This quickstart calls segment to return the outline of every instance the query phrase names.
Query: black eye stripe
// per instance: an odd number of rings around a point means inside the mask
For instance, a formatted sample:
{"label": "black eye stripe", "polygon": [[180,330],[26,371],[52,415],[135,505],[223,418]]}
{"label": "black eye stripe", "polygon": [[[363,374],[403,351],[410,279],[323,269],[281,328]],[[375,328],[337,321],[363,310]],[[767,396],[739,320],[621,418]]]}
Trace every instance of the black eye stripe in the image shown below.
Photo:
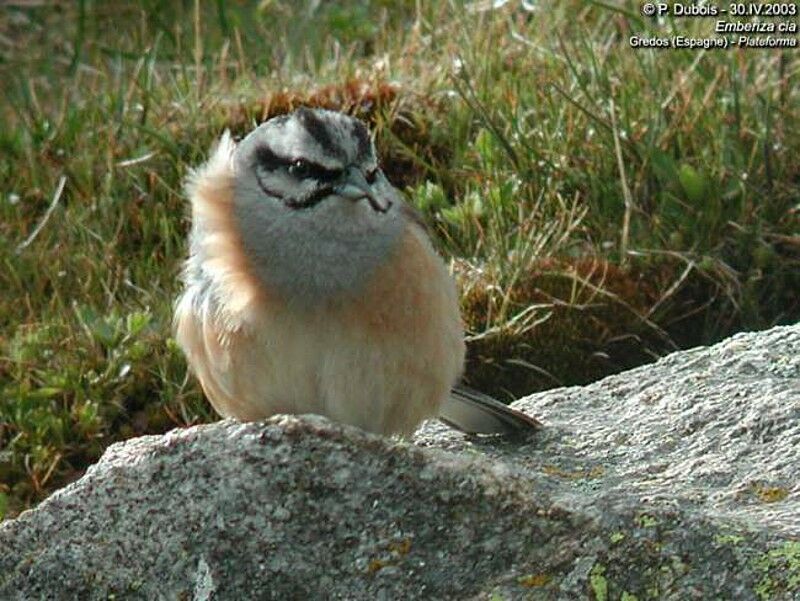
{"label": "black eye stripe", "polygon": [[[286,168],[296,173],[292,173],[301,179],[311,178],[322,182],[331,182],[339,178],[342,175],[343,169],[332,169],[305,159],[294,158],[294,159],[281,157],[265,146],[260,146],[255,153],[256,163],[266,170],[273,171],[282,168]],[[302,161],[302,166],[297,165],[299,161]]]}
{"label": "black eye stripe", "polygon": [[297,175],[303,179],[314,179],[321,182],[331,182],[337,179],[341,176],[343,171],[340,169],[330,169],[318,164],[307,161],[304,161],[304,163]]}
{"label": "black eye stripe", "polygon": [[255,156],[255,160],[256,164],[269,171],[275,170],[281,167],[285,167],[290,165],[291,161],[278,156],[267,147],[265,146],[260,146],[256,149]]}

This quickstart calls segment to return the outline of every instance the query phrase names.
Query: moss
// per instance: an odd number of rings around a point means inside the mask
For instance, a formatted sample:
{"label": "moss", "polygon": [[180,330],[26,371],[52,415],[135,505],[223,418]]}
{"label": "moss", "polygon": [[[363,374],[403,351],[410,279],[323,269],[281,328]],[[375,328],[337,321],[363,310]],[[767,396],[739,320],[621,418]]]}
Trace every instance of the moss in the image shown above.
{"label": "moss", "polygon": [[652,516],[648,514],[640,514],[636,519],[637,525],[643,528],[650,528],[654,527],[659,524],[658,520]]}
{"label": "moss", "polygon": [[732,534],[727,535],[716,535],[715,540],[718,544],[729,545],[737,545],[745,540],[743,536]]}
{"label": "moss", "polygon": [[552,577],[550,575],[543,573],[537,573],[535,574],[530,574],[523,576],[518,579],[518,582],[521,586],[529,588],[541,587],[546,585],[552,581]]}
{"label": "moss", "polygon": [[762,575],[756,586],[754,591],[760,600],[765,601],[778,597],[785,597],[789,594],[797,595],[800,591],[800,541],[786,541],[782,546],[771,550],[757,558],[753,563],[755,570]]}
{"label": "moss", "polygon": [[596,601],[608,601],[608,581],[604,575],[605,571],[605,567],[600,564],[596,564],[592,569],[590,573],[589,580],[590,586]]}
{"label": "moss", "polygon": [[623,532],[615,532],[610,535],[609,539],[612,544],[616,544],[620,542],[626,538],[626,534]]}

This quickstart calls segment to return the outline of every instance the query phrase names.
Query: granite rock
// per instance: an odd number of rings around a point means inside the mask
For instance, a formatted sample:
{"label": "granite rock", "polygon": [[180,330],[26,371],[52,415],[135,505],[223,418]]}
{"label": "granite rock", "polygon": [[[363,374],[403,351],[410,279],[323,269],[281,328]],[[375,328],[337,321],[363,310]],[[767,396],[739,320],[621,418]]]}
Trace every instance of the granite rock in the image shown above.
{"label": "granite rock", "polygon": [[314,416],[280,416],[250,425],[227,421],[117,443],[80,479],[21,516],[0,524],[0,599],[582,599],[800,599],[800,326],[737,335],[713,347],[678,352],[652,364],[582,387],[556,389],[523,399],[515,406],[540,418],[546,426],[533,436],[518,440],[464,436],[432,421],[422,427],[413,441],[385,439]]}

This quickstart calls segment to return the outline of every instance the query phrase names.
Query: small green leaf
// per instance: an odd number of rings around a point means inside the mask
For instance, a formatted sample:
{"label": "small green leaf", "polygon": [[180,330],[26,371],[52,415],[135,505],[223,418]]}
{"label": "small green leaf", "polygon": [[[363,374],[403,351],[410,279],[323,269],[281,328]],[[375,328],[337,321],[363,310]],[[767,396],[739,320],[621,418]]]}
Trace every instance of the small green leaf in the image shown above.
{"label": "small green leaf", "polygon": [[445,208],[448,204],[446,196],[442,188],[428,180],[424,185],[420,186],[415,190],[414,197],[414,204],[421,210],[425,212],[434,212]]}
{"label": "small green leaf", "polygon": [[678,176],[680,182],[688,199],[694,203],[698,203],[704,200],[707,188],[705,178],[703,175],[688,164],[683,164],[680,168]]}
{"label": "small green leaf", "polygon": [[127,333],[131,336],[136,336],[142,332],[150,323],[151,319],[151,314],[148,312],[135,311],[127,315],[126,320],[126,327]]}
{"label": "small green leaf", "polygon": [[63,393],[63,389],[56,387],[40,387],[29,392],[27,395],[30,398],[39,400],[43,399],[47,399],[55,397]]}
{"label": "small green leaf", "polygon": [[484,167],[489,168],[495,163],[496,150],[493,136],[487,129],[481,129],[477,135],[475,141],[475,149]]}

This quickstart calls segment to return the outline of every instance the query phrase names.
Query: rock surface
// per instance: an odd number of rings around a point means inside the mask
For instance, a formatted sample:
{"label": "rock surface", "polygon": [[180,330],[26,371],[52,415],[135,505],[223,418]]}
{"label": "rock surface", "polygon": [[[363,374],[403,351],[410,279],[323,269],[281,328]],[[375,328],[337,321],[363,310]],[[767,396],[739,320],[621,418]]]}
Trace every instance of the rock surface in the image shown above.
{"label": "rock surface", "polygon": [[716,346],[677,353],[653,364],[584,387],[552,390],[518,402],[517,407],[540,417],[547,428],[525,440],[469,438],[431,422],[418,431],[415,443],[383,439],[315,417],[278,417],[263,423],[243,424],[228,421],[115,444],[84,477],[18,518],[0,525],[0,599],[9,599],[263,599],[691,599],[800,599],[800,325],[736,336]]}

